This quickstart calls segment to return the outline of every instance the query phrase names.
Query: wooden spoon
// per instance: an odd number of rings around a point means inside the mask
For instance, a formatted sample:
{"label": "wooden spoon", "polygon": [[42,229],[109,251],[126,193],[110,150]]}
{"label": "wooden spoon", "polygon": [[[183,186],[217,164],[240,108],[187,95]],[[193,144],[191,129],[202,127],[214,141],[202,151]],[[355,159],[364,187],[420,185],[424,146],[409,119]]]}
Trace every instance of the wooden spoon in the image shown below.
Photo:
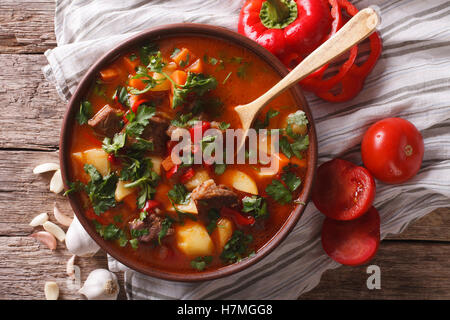
{"label": "wooden spoon", "polygon": [[[308,56],[285,77],[268,91],[249,104],[236,106],[235,110],[238,114],[241,121],[244,137],[245,138],[249,129],[259,112],[265,105],[282,92],[298,82],[329,62],[343,54],[352,47],[365,39],[375,31],[380,21],[380,17],[374,9],[369,7],[360,11],[353,17],[333,36],[325,42]],[[240,145],[238,149],[244,144],[245,139],[241,139]]]}

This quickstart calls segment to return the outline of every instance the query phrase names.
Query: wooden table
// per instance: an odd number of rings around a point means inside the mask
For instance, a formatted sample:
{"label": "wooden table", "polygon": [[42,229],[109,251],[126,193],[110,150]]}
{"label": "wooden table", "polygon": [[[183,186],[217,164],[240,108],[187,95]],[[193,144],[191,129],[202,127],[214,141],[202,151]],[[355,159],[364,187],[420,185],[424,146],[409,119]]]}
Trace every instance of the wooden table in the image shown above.
{"label": "wooden table", "polygon": [[[51,160],[57,161],[58,144],[60,128],[66,104],[58,98],[55,88],[44,79],[41,69],[47,62],[42,52],[56,45],[53,22],[54,12],[54,0],[2,0],[0,4],[0,101],[3,110],[0,122],[0,299],[42,299],[45,281],[56,280],[60,285],[62,299],[81,299],[80,295],[66,287],[65,263],[70,256],[63,245],[58,244],[58,249],[53,253],[29,237],[33,229],[27,225],[32,217],[41,212],[52,212],[53,205],[56,201],[64,210],[70,210],[64,198],[48,191],[50,175],[37,176],[32,174],[32,169],[35,165]],[[371,262],[381,267],[381,290],[368,290],[366,286],[367,275],[365,266],[352,268],[343,267],[325,273],[319,286],[299,299],[396,299],[401,298],[450,299],[450,270],[449,266],[450,246],[450,210],[442,208],[417,221],[402,234],[383,240],[376,258]],[[99,253],[93,258],[76,258],[84,280],[92,269],[106,267],[105,253]],[[123,289],[120,297],[124,298]]]}

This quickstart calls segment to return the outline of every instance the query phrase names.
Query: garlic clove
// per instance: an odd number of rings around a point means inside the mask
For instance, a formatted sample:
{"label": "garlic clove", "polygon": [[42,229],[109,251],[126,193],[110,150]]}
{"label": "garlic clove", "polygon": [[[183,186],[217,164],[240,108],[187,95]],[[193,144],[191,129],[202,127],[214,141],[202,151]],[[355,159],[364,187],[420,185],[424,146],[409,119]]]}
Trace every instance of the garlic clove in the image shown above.
{"label": "garlic clove", "polygon": [[116,275],[108,270],[104,269],[96,269],[90,273],[83,286],[78,292],[82,294],[89,300],[116,300],[119,292],[119,286]]}
{"label": "garlic clove", "polygon": [[53,211],[55,218],[61,225],[69,227],[72,222],[73,220],[74,219],[62,213],[58,208],[55,203],[54,207],[54,211]]}
{"label": "garlic clove", "polygon": [[46,213],[41,213],[33,218],[29,224],[32,227],[36,227],[40,225],[41,225],[47,221],[48,221],[48,214]]}
{"label": "garlic clove", "polygon": [[64,231],[58,226],[52,222],[48,221],[43,224],[43,229],[52,234],[61,242],[63,242],[65,239],[66,235]]}
{"label": "garlic clove", "polygon": [[51,282],[51,281],[45,283],[44,291],[46,299],[47,300],[57,300],[59,296],[59,288],[56,282]]}
{"label": "garlic clove", "polygon": [[59,170],[56,170],[50,182],[50,191],[51,191],[58,194],[64,190],[64,187],[61,174],[61,170],[57,169]]}
{"label": "garlic clove", "polygon": [[48,247],[49,249],[54,250],[56,249],[57,245],[56,239],[51,233],[44,231],[40,231],[29,235],[32,237],[36,239]]}
{"label": "garlic clove", "polygon": [[74,264],[76,256],[77,255],[72,255],[72,257],[67,261],[66,266],[66,272],[70,279],[75,279],[75,273]]}
{"label": "garlic clove", "polygon": [[35,174],[39,174],[51,171],[55,171],[59,169],[61,169],[60,168],[59,164],[53,163],[44,163],[42,164],[37,166],[33,169],[33,173]]}
{"label": "garlic clove", "polygon": [[88,234],[80,223],[75,215],[74,218],[67,232],[65,241],[68,251],[73,254],[84,257],[89,256],[93,256],[100,248],[94,240]]}

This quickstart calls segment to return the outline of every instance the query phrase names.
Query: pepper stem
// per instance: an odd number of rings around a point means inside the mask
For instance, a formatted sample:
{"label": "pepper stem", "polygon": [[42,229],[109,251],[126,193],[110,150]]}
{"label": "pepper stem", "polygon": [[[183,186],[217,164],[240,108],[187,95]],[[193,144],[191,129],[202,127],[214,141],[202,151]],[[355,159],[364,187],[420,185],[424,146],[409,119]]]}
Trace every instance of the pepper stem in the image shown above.
{"label": "pepper stem", "polygon": [[279,0],[267,0],[267,10],[268,18],[274,22],[279,23],[283,21],[289,17],[290,13],[290,11],[288,7],[283,1]]}

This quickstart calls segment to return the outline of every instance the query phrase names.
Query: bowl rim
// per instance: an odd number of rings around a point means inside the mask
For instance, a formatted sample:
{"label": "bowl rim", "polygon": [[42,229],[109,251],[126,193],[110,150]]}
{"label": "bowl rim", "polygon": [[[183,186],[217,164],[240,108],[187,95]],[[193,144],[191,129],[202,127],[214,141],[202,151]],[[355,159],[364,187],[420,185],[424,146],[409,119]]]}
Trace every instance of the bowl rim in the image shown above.
{"label": "bowl rim", "polygon": [[[287,68],[270,52],[252,40],[238,33],[222,27],[195,23],[179,23],[153,27],[140,32],[123,41],[109,50],[96,61],[83,76],[71,98],[67,106],[61,130],[59,150],[60,166],[65,189],[68,190],[69,174],[69,150],[72,126],[75,122],[76,109],[91,86],[93,80],[101,69],[131,49],[148,42],[172,37],[195,36],[215,38],[249,50],[269,65],[283,78],[288,72]],[[77,218],[85,230],[104,251],[129,268],[150,276],[166,280],[182,282],[196,282],[216,279],[231,275],[243,270],[259,262],[277,247],[287,236],[298,222],[310,198],[317,162],[317,141],[315,125],[307,102],[299,86],[295,85],[290,88],[294,100],[306,114],[309,124],[309,139],[308,166],[302,191],[297,200],[297,204],[278,231],[258,251],[254,256],[244,259],[240,262],[211,270],[205,270],[201,272],[183,273],[164,270],[151,267],[143,267],[136,261],[127,259],[122,253],[115,250],[115,246],[101,237],[95,230],[92,225],[84,214],[76,196],[72,194],[68,195],[70,204]]]}

